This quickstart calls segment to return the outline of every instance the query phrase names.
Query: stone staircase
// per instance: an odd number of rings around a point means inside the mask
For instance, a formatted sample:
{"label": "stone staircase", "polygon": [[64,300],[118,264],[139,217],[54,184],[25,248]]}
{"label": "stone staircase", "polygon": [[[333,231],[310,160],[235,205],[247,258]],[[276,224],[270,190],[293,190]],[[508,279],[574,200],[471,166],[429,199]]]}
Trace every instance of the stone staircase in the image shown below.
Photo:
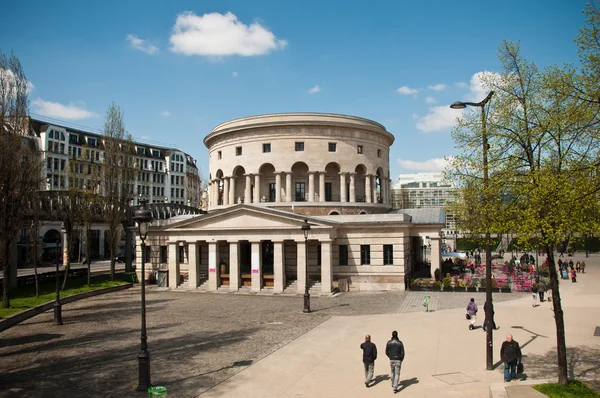
{"label": "stone staircase", "polygon": [[[282,294],[288,294],[292,295],[299,294],[304,294],[298,292],[298,284],[297,280],[292,280],[294,281],[289,282],[285,288]],[[309,293],[312,295],[320,295],[322,290],[321,289],[321,281],[309,280]]]}

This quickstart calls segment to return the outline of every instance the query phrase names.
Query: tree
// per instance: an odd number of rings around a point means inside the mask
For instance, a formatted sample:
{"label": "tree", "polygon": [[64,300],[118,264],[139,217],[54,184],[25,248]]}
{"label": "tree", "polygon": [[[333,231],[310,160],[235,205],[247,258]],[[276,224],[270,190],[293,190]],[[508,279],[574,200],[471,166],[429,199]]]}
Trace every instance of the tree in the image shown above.
{"label": "tree", "polygon": [[30,132],[28,114],[28,83],[21,65],[17,57],[13,54],[7,56],[0,51],[0,261],[3,271],[3,285],[2,308],[8,308],[10,304],[9,286],[11,271],[11,267],[15,267],[12,272],[16,273],[16,264],[11,263],[11,247],[14,240],[25,221],[31,214],[32,209],[30,200],[34,193],[40,189],[43,181],[42,174],[42,162],[36,147],[36,142]]}
{"label": "tree", "polygon": [[498,49],[502,72],[496,75],[486,75],[483,85],[497,93],[488,109],[489,183],[485,187],[480,177],[481,141],[479,134],[478,115],[469,112],[461,119],[452,135],[461,152],[452,163],[449,173],[460,183],[462,201],[457,206],[462,225],[479,232],[486,231],[500,232],[508,230],[516,232],[522,242],[535,236],[548,255],[551,288],[557,336],[557,355],[559,383],[568,384],[564,320],[554,256],[554,249],[572,233],[597,230],[598,220],[587,216],[597,207],[600,188],[600,138],[598,128],[600,107],[587,97],[578,95],[585,90],[581,85],[584,75],[571,66],[553,66],[541,71],[531,62],[524,59],[517,44],[504,41]]}
{"label": "tree", "polygon": [[134,166],[134,154],[131,135],[125,136],[125,128],[122,109],[113,103],[107,111],[103,132],[104,138],[104,158],[102,169],[101,189],[103,197],[102,213],[103,219],[108,227],[107,235],[110,255],[110,270],[111,280],[114,280],[115,268],[115,260],[122,231],[122,223],[128,203],[133,197],[133,188],[136,178],[137,172]]}

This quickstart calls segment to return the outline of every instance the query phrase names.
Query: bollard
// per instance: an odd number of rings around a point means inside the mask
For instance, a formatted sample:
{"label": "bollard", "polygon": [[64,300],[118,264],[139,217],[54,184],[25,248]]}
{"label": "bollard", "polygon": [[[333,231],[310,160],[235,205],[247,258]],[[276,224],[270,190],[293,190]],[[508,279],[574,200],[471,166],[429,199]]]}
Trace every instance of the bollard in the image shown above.
{"label": "bollard", "polygon": [[424,296],[424,299],[423,306],[426,307],[426,312],[428,312],[428,308],[429,304],[430,296]]}

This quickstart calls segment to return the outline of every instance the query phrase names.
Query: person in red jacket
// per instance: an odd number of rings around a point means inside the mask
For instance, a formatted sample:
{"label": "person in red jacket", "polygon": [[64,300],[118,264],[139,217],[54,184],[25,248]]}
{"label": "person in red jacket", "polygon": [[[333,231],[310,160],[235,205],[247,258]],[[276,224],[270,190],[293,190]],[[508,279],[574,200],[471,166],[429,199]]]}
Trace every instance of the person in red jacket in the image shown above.
{"label": "person in red jacket", "polygon": [[574,268],[570,268],[572,269],[570,270],[572,283],[575,283],[576,282],[577,272]]}

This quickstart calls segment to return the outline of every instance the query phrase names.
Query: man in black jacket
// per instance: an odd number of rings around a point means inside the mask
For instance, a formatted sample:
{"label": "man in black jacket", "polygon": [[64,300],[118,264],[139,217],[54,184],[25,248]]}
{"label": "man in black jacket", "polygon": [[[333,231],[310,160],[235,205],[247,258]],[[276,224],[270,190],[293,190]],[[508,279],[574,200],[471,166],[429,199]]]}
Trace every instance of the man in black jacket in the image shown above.
{"label": "man in black jacket", "polygon": [[502,344],[500,353],[502,361],[504,362],[504,378],[505,382],[510,382],[511,380],[516,378],[516,371],[517,365],[521,360],[522,355],[520,347],[518,342],[514,341],[511,334],[506,336],[506,341]]}
{"label": "man in black jacket", "polygon": [[363,351],[363,361],[365,372],[365,386],[370,387],[370,383],[372,380],[374,372],[374,362],[377,358],[377,349],[375,344],[371,342],[371,336],[367,334],[365,337],[365,341],[359,346]]}
{"label": "man in black jacket", "polygon": [[393,331],[391,340],[387,342],[386,349],[386,354],[390,360],[391,372],[390,376],[392,384],[392,388],[394,392],[398,392],[398,387],[402,362],[404,359],[405,353],[403,344],[398,338],[398,331]]}

